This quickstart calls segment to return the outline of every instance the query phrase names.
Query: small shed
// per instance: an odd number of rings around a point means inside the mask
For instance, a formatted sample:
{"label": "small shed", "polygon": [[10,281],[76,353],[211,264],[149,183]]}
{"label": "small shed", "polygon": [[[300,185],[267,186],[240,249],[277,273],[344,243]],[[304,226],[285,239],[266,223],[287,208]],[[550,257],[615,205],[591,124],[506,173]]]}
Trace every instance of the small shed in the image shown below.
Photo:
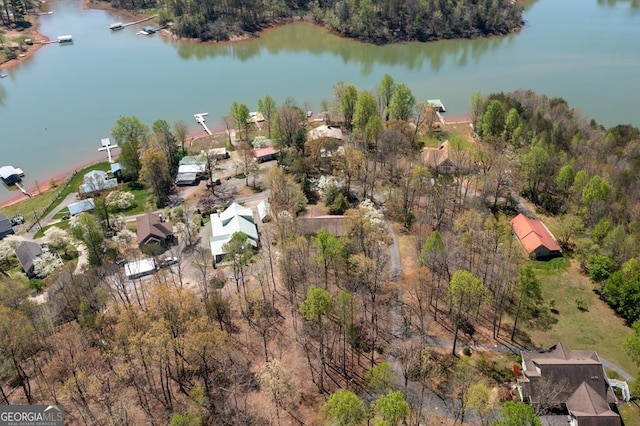
{"label": "small shed", "polygon": [[95,207],[95,203],[93,198],[88,198],[83,200],[69,204],[67,207],[71,216],[74,216],[83,212],[87,212],[93,210]]}
{"label": "small shed", "polygon": [[86,173],[83,179],[84,183],[79,186],[78,191],[80,195],[98,193],[110,189],[116,188],[118,184],[117,178],[107,178],[107,172],[100,170],[93,170]]}
{"label": "small shed", "polygon": [[147,275],[152,274],[156,271],[156,267],[155,262],[153,258],[146,258],[126,263],[125,266],[125,274],[128,279],[134,279],[142,277]]}
{"label": "small shed", "polygon": [[208,150],[207,153],[210,157],[217,160],[221,160],[230,158],[230,155],[226,148],[222,147],[223,148],[213,148]]}
{"label": "small shed", "polygon": [[122,179],[122,168],[121,163],[117,162],[110,164],[110,172],[112,177],[117,179],[119,181],[123,180]]}
{"label": "small shed", "polygon": [[279,157],[280,151],[272,146],[267,147],[254,149],[255,156],[255,160],[259,163],[264,163],[262,162],[277,160]]}
{"label": "small shed", "polygon": [[198,180],[197,173],[193,172],[179,172],[176,176],[175,183],[179,186],[190,185],[194,185]]}
{"label": "small shed", "polygon": [[261,221],[262,222],[266,222],[272,219],[270,206],[268,200],[262,200],[257,206],[258,214]]}

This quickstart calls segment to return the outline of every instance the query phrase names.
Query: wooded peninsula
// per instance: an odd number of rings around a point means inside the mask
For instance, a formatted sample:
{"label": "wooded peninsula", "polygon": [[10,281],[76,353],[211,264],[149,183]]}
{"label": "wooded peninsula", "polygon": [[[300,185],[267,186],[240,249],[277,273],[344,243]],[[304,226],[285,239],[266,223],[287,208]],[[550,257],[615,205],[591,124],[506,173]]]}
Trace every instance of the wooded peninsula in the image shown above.
{"label": "wooded peninsula", "polygon": [[202,41],[225,41],[233,37],[253,35],[265,28],[297,18],[307,17],[317,24],[323,25],[345,36],[375,43],[387,43],[416,40],[423,41],[507,34],[523,26],[522,9],[517,2],[510,0],[456,0],[452,1],[432,0],[275,0],[174,1],[162,0],[110,0],[111,7],[140,12],[152,8],[158,11],[160,23],[173,22],[172,31],[181,37],[198,39]]}

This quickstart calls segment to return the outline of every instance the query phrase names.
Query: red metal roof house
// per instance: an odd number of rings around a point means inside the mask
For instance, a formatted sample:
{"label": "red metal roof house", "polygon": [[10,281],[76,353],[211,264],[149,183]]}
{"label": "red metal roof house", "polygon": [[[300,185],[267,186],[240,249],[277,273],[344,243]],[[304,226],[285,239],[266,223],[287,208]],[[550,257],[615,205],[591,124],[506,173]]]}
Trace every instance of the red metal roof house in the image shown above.
{"label": "red metal roof house", "polygon": [[512,219],[510,223],[512,230],[527,252],[530,258],[535,259],[546,259],[561,256],[561,250],[554,237],[544,224],[539,220],[529,218],[522,214],[520,214]]}

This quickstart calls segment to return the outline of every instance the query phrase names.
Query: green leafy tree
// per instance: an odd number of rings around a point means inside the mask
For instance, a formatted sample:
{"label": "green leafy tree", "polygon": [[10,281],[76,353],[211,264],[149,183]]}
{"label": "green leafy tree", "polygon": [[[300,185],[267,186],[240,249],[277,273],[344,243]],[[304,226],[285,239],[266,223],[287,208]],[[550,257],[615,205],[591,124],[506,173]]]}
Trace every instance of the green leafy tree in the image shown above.
{"label": "green leafy tree", "polygon": [[492,422],[490,426],[542,426],[542,423],[531,406],[521,402],[516,402],[508,401],[503,403],[500,418]]}
{"label": "green leafy tree", "polygon": [[416,104],[416,99],[409,87],[404,84],[395,84],[389,106],[389,112],[390,118],[399,120],[408,121],[413,115]]}
{"label": "green leafy tree", "polygon": [[76,221],[71,227],[72,235],[83,243],[87,249],[89,265],[102,265],[102,258],[104,251],[104,237],[102,232],[102,228],[96,217],[88,213],[81,213],[78,217]]}
{"label": "green leafy tree", "polygon": [[328,291],[316,286],[311,286],[308,291],[306,299],[300,304],[299,311],[305,320],[315,322],[319,332],[318,357],[320,364],[320,372],[319,379],[317,384],[320,391],[324,391],[324,377],[326,373],[325,335],[325,329],[324,318],[330,314],[333,310],[334,303]]}
{"label": "green leafy tree", "polygon": [[379,110],[383,116],[386,122],[389,118],[389,107],[392,96],[394,92],[394,87],[395,83],[393,78],[389,74],[385,74],[381,80],[380,83],[376,89]]}
{"label": "green leafy tree", "polygon": [[492,395],[492,389],[482,382],[476,382],[469,387],[465,394],[465,400],[464,404],[467,409],[473,409],[478,415],[483,425],[487,425],[487,419],[491,414],[494,409],[494,399]]}
{"label": "green leafy tree", "polygon": [[138,179],[141,166],[140,155],[142,150],[147,146],[149,139],[149,131],[148,126],[143,123],[135,116],[119,116],[111,132],[116,142],[120,147],[120,154],[117,160],[122,164],[124,178],[136,182]]}
{"label": "green leafy tree", "polygon": [[513,341],[517,330],[517,325],[520,318],[528,319],[536,317],[544,302],[542,295],[540,282],[539,282],[531,265],[527,265],[519,269],[518,274],[518,283],[517,287],[518,299],[514,320],[514,324],[510,339]]}
{"label": "green leafy tree", "polygon": [[316,250],[316,254],[315,261],[323,268],[324,282],[325,290],[328,286],[328,275],[331,265],[336,265],[344,254],[345,247],[341,240],[329,231],[326,229],[321,229],[316,235],[311,238]]}
{"label": "green leafy tree", "polygon": [[343,426],[353,426],[362,424],[366,420],[367,412],[366,406],[363,400],[359,398],[356,394],[348,390],[340,389],[332,393],[322,407],[322,411],[327,424]]}
{"label": "green leafy tree", "polygon": [[373,410],[375,414],[381,418],[381,422],[375,424],[387,426],[394,426],[404,422],[410,413],[410,407],[402,392],[396,391],[397,392],[392,392],[377,399],[373,405]]}
{"label": "green leafy tree", "polygon": [[340,103],[341,111],[345,121],[345,125],[349,131],[352,129],[352,124],[355,112],[356,105],[358,97],[358,91],[354,85],[347,85],[342,92],[340,98]]}
{"label": "green leafy tree", "polygon": [[491,300],[491,294],[482,282],[470,272],[465,270],[457,270],[452,277],[449,286],[449,295],[454,313],[454,339],[452,353],[456,355],[456,346],[460,326],[467,313],[473,308],[478,308],[483,304]]}
{"label": "green leafy tree", "polygon": [[169,419],[169,426],[202,426],[202,419],[200,415],[196,413],[187,413],[183,414],[177,413],[173,413]]}
{"label": "green leafy tree", "polygon": [[230,115],[236,123],[236,127],[239,133],[244,128],[244,137],[247,141],[249,136],[248,130],[249,128],[250,111],[246,104],[236,102],[234,101],[231,106],[230,111]]}
{"label": "green leafy tree", "polygon": [[376,393],[386,393],[392,390],[397,385],[398,379],[397,375],[390,364],[386,360],[372,367],[367,374],[365,379],[369,390]]}
{"label": "green leafy tree", "polygon": [[272,125],[275,119],[278,110],[277,105],[274,99],[270,95],[266,95],[263,99],[258,100],[258,110],[263,116],[267,124],[268,134],[268,138],[271,138]]}
{"label": "green leafy tree", "polygon": [[520,125],[520,117],[517,110],[513,108],[509,110],[506,118],[505,123],[503,135],[505,140],[509,141],[513,143],[515,138],[513,137],[517,134],[517,130]]}
{"label": "green leafy tree", "polygon": [[165,120],[156,120],[152,126],[154,143],[158,148],[164,152],[168,163],[170,176],[176,176],[179,165],[179,162],[182,155],[182,150],[175,135],[172,132],[169,123]]}
{"label": "green leafy tree", "polygon": [[374,96],[370,92],[364,91],[358,92],[353,119],[353,127],[359,129],[364,135],[365,128],[370,119],[377,114],[377,105]]}
{"label": "green leafy tree", "polygon": [[551,158],[548,149],[542,146],[537,145],[530,148],[532,149],[522,157],[522,168],[528,183],[528,191],[532,201],[536,202],[538,201],[540,186],[548,177],[554,175]]}
{"label": "green leafy tree", "polygon": [[501,102],[497,100],[492,100],[487,107],[482,117],[482,121],[481,125],[482,135],[486,137],[489,136],[501,136],[505,128],[505,113]]}
{"label": "green leafy tree", "polygon": [[155,201],[157,206],[162,207],[165,203],[169,195],[172,188],[172,182],[167,157],[164,152],[156,148],[149,148],[142,154],[141,159],[142,165],[139,178],[143,183],[151,188]]}

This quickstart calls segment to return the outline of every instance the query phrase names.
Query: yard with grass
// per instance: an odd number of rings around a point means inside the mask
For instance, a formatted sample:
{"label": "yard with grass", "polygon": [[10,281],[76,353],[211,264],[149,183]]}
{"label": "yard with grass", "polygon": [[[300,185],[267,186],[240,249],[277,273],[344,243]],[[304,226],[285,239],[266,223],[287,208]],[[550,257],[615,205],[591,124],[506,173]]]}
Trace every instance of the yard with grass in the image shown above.
{"label": "yard with grass", "polygon": [[582,350],[595,350],[601,357],[618,365],[635,377],[638,372],[635,364],[622,347],[622,341],[631,331],[623,319],[617,316],[595,291],[596,286],[580,271],[577,262],[562,257],[548,262],[533,262],[533,266],[541,283],[543,297],[546,302],[555,301],[553,314],[558,321],[548,330],[527,330],[535,347],[549,347],[561,341],[571,349]]}

